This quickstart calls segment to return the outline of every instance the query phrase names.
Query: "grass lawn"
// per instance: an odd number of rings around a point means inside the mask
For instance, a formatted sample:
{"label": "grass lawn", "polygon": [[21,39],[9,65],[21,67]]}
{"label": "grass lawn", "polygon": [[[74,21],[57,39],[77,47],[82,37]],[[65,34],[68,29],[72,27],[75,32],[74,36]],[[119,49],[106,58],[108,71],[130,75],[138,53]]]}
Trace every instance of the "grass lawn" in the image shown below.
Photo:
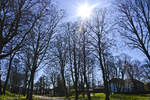
{"label": "grass lawn", "polygon": [[[122,94],[113,94],[110,96],[110,100],[150,100],[150,95],[136,95]],[[94,95],[90,96],[92,97],[92,100],[105,100],[105,94],[101,93],[96,93],[94,97]]]}
{"label": "grass lawn", "polygon": [[[16,96],[0,96],[0,100],[26,100],[26,97],[22,96],[14,95]],[[33,100],[39,100],[41,99],[35,98],[33,96]]]}
{"label": "grass lawn", "polygon": [[143,94],[139,95],[141,94],[137,95],[133,95],[121,94],[114,94],[110,96],[111,100],[150,100],[150,95],[148,94]]}
{"label": "grass lawn", "polygon": [[[13,94],[7,91],[6,92],[5,97],[4,95],[0,96],[0,100],[26,100],[26,97],[25,96]],[[41,99],[33,98],[33,100],[39,100]]]}
{"label": "grass lawn", "polygon": [[[150,94],[144,94],[138,95],[134,95],[120,94],[113,94],[110,96],[110,100],[150,100]],[[11,93],[7,91],[6,90],[6,94],[7,95],[3,96],[4,95],[0,96],[0,100],[26,100],[26,98],[24,96],[20,95],[16,95]],[[92,100],[105,100],[105,94],[103,93],[94,93],[96,94],[91,94],[91,96]],[[87,100],[87,96],[86,95],[84,99],[81,94],[79,97],[79,100]],[[58,99],[65,99],[65,97],[55,97]],[[74,96],[70,96],[70,99],[73,100],[74,98]],[[39,100],[41,99],[33,98],[33,100]]]}
{"label": "grass lawn", "polygon": [[[110,100],[150,100],[150,94],[140,95],[135,95],[121,94],[113,94],[110,96]],[[96,94],[91,94],[91,96],[92,100],[105,100],[105,94],[103,93],[94,93]],[[80,100],[87,100],[87,95],[84,99],[81,95],[79,96]],[[64,99],[64,97],[55,97],[59,99]],[[73,100],[74,98],[74,96],[71,96],[70,99]]]}

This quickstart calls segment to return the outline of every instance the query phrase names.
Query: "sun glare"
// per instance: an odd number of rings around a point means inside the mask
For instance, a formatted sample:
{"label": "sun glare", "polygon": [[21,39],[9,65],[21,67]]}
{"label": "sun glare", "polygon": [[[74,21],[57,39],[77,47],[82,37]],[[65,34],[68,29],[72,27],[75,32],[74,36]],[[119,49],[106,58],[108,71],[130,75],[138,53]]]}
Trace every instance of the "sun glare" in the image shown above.
{"label": "sun glare", "polygon": [[83,19],[89,18],[92,13],[92,11],[95,7],[97,5],[91,5],[91,6],[87,3],[80,5],[77,10],[77,15]]}

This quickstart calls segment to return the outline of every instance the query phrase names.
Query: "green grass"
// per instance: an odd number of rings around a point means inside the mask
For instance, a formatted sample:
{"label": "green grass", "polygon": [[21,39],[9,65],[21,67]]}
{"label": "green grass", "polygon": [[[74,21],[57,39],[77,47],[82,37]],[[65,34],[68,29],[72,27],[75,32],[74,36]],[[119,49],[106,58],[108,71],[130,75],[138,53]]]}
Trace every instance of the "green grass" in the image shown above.
{"label": "green grass", "polygon": [[141,95],[143,94],[139,95],[141,94],[137,95],[135,95],[131,94],[133,95],[121,94],[114,94],[110,96],[110,99],[113,100],[150,100],[150,95],[149,94],[145,94]]}
{"label": "green grass", "polygon": [[[65,99],[65,97],[54,97],[57,99]],[[69,98],[71,98],[70,96]]]}
{"label": "green grass", "polygon": [[[133,95],[125,94],[113,94],[110,96],[110,100],[150,100],[150,94],[144,95],[135,95],[131,94]],[[105,100],[105,94],[101,93],[96,93],[94,97],[94,95],[91,95],[92,99],[93,100]]]}
{"label": "green grass", "polygon": [[[110,96],[110,100],[150,100],[150,94],[146,94],[136,95],[120,94],[113,94]],[[16,95],[11,93],[7,91],[6,90],[6,94],[7,95],[3,96],[4,95],[0,96],[0,100],[11,100],[9,99],[14,100],[26,100],[26,97],[25,97],[21,95]],[[103,93],[94,93],[96,94],[91,93],[91,96],[92,100],[105,100],[105,94]],[[84,99],[82,95],[79,95],[79,100],[87,100],[87,96],[86,95]],[[56,97],[54,98],[61,99],[65,99],[65,97]],[[74,96],[72,96],[68,97],[72,100],[74,99]],[[37,98],[33,98],[33,100],[41,100]]]}
{"label": "green grass", "polygon": [[[113,94],[110,96],[110,100],[150,100],[150,94],[145,94],[141,95],[143,94],[139,95],[135,95],[121,94]],[[105,94],[103,93],[94,93],[96,94],[91,94],[91,96],[92,100],[105,100]],[[80,100],[87,100],[87,96],[86,95],[84,99],[81,94],[79,97]],[[65,99],[65,97],[55,97],[58,99]],[[72,100],[74,99],[74,96],[72,96],[68,97]]]}
{"label": "green grass", "polygon": [[[8,91],[4,92],[6,93],[5,96],[3,95],[0,96],[0,100],[26,100],[26,97],[22,95],[14,94]],[[39,100],[41,99],[35,98],[33,96],[33,100]]]}
{"label": "green grass", "polygon": [[15,94],[10,93],[9,91],[5,91],[5,96],[3,95],[0,96],[0,100],[6,100],[10,98],[15,97]]}
{"label": "green grass", "polygon": [[[12,97],[8,96],[0,96],[0,100],[26,100],[26,97],[22,96],[12,96],[14,97],[10,96]],[[33,100],[39,100],[41,99],[35,98],[33,96]]]}

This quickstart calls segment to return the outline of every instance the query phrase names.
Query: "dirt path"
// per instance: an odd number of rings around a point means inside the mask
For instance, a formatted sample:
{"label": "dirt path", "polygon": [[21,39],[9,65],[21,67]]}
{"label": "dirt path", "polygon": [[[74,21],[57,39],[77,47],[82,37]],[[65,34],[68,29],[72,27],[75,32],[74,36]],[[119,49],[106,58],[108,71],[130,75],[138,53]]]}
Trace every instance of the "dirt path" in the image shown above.
{"label": "dirt path", "polygon": [[65,100],[63,99],[56,99],[55,97],[51,97],[41,96],[33,96],[42,100]]}

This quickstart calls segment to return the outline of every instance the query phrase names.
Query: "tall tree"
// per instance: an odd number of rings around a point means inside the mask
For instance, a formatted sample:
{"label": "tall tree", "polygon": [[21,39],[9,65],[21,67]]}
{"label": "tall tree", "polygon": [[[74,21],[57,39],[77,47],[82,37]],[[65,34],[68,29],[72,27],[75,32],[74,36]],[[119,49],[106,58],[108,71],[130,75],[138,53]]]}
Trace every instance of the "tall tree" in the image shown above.
{"label": "tall tree", "polygon": [[150,62],[150,20],[149,22],[150,18],[150,1],[148,0],[121,0],[123,1],[118,1],[117,4],[119,12],[119,26],[121,35],[127,39],[129,39],[126,41],[130,47],[139,49],[149,60]]}
{"label": "tall tree", "polygon": [[80,60],[80,56],[78,58],[78,53],[79,55],[81,54],[77,51],[79,51],[77,45],[79,40],[78,40],[77,36],[78,32],[78,28],[79,28],[77,23],[76,22],[74,23],[67,23],[64,28],[67,38],[68,42],[66,43],[68,43],[68,47],[69,59],[68,58],[70,66],[70,71],[73,84],[73,85],[75,89],[75,100],[78,100],[79,92],[79,88],[78,90],[79,86],[78,88],[79,74]]}
{"label": "tall tree", "polygon": [[88,49],[90,48],[88,35],[89,33],[88,29],[83,25],[85,24],[84,22],[81,26],[81,32],[80,39],[82,40],[78,40],[82,43],[80,44],[82,45],[78,44],[82,47],[81,48],[82,55],[78,55],[81,56],[82,56],[82,60],[81,60],[83,64],[83,71],[82,69],[84,81],[84,85],[86,85],[86,90],[88,98],[88,100],[91,100],[90,92],[89,89],[90,91],[90,86],[88,78],[89,73],[88,72],[90,68],[87,68],[91,65],[87,63],[89,62],[87,61],[91,60],[87,58],[90,56],[90,51]]}
{"label": "tall tree", "polygon": [[7,73],[6,79],[3,87],[3,94],[5,95],[6,88],[8,83],[8,81],[10,77],[10,71],[11,73],[13,59],[16,53],[15,51],[14,53],[10,54],[9,57],[9,61]]}
{"label": "tall tree", "polygon": [[99,62],[99,65],[102,71],[102,75],[104,84],[106,97],[105,100],[109,100],[110,91],[109,90],[109,67],[107,63],[109,61],[108,57],[109,59],[109,51],[112,46],[112,42],[113,44],[112,39],[110,39],[108,35],[109,35],[110,32],[112,32],[112,27],[109,21],[108,15],[106,9],[99,9],[101,10],[96,10],[94,15],[90,22],[89,22],[88,26],[91,31],[89,35],[90,35],[93,41],[91,41],[91,43],[93,47],[93,54],[95,55]]}
{"label": "tall tree", "polygon": [[[0,59],[1,59],[8,56],[9,55],[14,51],[20,48],[22,43],[24,40],[27,34],[30,33],[31,30],[37,21],[38,21],[42,14],[44,7],[45,6],[38,8],[40,7],[35,7],[42,2],[39,0],[14,0],[4,0],[0,1]],[[11,49],[9,49],[10,42],[11,43],[13,44],[13,48]]]}
{"label": "tall tree", "polygon": [[[53,94],[55,97],[56,93],[55,95],[56,92],[55,89],[56,91],[57,80],[59,73],[60,75],[58,63],[54,60],[51,60],[49,64],[48,65],[48,66],[44,71],[48,80],[49,80],[50,84],[52,84],[53,90],[54,90]],[[52,59],[53,59],[53,58],[52,57]]]}
{"label": "tall tree", "polygon": [[[38,69],[43,67],[41,64],[45,65],[43,61],[46,60],[47,54],[47,49],[48,49],[51,38],[56,31],[56,28],[61,19],[62,19],[63,15],[63,11],[58,10],[54,5],[51,5],[49,1],[43,1],[43,5],[41,5],[46,7],[47,8],[43,9],[44,11],[44,15],[41,20],[37,22],[33,28],[25,41],[26,45],[25,49],[29,52],[30,51],[30,69],[30,77],[28,87],[29,92],[28,90],[27,99],[30,100],[32,100],[33,89],[35,73]],[[47,19],[47,23],[46,21]]]}
{"label": "tall tree", "polygon": [[67,97],[68,96],[66,83],[65,74],[66,68],[67,58],[68,48],[66,36],[62,33],[64,35],[59,34],[58,36],[57,34],[55,40],[53,40],[54,46],[53,44],[54,48],[53,46],[53,52],[52,50],[53,54],[53,57],[55,57],[59,63],[60,68],[60,72],[63,83],[63,85],[65,92],[65,96]]}

